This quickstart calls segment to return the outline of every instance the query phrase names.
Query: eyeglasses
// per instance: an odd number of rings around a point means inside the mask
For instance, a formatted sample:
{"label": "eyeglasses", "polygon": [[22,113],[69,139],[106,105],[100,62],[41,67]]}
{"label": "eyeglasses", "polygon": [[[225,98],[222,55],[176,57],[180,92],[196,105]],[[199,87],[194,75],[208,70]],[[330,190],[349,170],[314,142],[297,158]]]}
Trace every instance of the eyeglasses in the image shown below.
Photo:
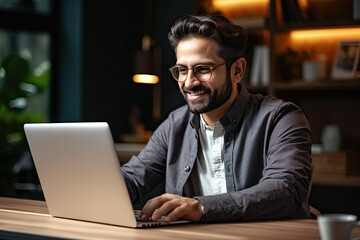
{"label": "eyeglasses", "polygon": [[189,68],[182,66],[180,66],[176,65],[170,68],[169,69],[174,79],[179,82],[185,82],[187,78],[189,69],[190,70],[192,70],[194,75],[198,80],[202,82],[206,82],[210,80],[212,75],[212,71],[219,67],[231,61],[226,61],[224,62],[214,66],[210,65],[200,64],[193,67],[194,68]]}

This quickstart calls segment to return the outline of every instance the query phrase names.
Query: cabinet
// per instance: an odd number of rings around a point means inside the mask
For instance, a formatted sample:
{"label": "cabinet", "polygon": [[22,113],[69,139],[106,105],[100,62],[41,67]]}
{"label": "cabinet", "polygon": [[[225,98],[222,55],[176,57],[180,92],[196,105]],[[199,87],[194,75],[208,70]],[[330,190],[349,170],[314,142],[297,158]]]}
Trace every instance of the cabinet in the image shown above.
{"label": "cabinet", "polygon": [[[294,11],[284,10],[284,3],[293,0],[269,0],[237,1],[239,5],[233,1],[212,0],[211,11],[218,11],[246,29],[249,35],[248,62],[247,72],[243,82],[251,92],[259,92],[265,94],[272,94],[280,98],[293,102],[302,108],[310,123],[313,133],[313,144],[321,144],[321,132],[326,124],[333,123],[339,125],[341,132],[341,151],[354,150],[360,150],[360,81],[357,77],[332,79],[333,62],[339,42],[345,40],[360,41],[360,21],[354,17],[354,0],[296,0],[303,16],[302,20],[296,19]],[[254,58],[254,48],[259,45],[269,46],[269,80],[267,84],[255,85],[250,82],[252,73],[251,71]],[[302,74],[302,63],[309,59],[315,60],[321,57],[324,71],[320,79],[309,81],[304,80]],[[289,17],[295,20],[289,21]]]}

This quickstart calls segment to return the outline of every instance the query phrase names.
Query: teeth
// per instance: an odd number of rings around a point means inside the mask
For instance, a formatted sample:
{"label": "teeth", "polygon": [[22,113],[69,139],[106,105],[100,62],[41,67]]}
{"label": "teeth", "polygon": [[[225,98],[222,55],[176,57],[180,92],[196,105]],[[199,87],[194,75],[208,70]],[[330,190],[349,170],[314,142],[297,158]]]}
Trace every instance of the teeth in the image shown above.
{"label": "teeth", "polygon": [[198,91],[200,92],[195,92],[191,93],[191,95],[198,96],[204,94],[204,91]]}

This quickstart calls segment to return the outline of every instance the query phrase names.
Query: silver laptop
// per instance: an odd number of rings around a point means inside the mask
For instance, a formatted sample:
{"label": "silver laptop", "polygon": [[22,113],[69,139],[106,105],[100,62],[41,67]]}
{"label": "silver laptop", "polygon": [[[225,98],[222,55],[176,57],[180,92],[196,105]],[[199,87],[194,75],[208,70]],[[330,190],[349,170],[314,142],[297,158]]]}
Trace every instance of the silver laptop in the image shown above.
{"label": "silver laptop", "polygon": [[[31,123],[23,125],[36,169],[49,211],[51,216],[130,227],[151,227],[169,225],[162,219],[157,222],[144,222],[138,221],[130,199],[117,156],[112,136],[108,124],[104,122],[79,122],[75,123]],[[170,224],[185,223],[190,221],[176,220]]]}

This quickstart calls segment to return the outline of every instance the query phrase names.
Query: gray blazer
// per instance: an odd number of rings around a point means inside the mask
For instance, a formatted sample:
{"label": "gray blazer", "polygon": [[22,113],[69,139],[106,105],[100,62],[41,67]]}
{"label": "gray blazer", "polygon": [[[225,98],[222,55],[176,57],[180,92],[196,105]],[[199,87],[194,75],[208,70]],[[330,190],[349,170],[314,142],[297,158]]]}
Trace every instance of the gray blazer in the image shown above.
{"label": "gray blazer", "polygon": [[166,120],[158,127],[145,147],[137,156],[133,156],[122,168],[130,195],[134,203],[140,200],[155,187],[163,183],[165,187],[164,192],[197,198],[203,204],[206,214],[204,221],[209,222],[217,221],[256,220],[287,218],[306,218],[310,217],[309,210],[308,197],[310,189],[312,172],[311,147],[311,131],[307,120],[302,111],[294,104],[274,97],[250,94],[243,86],[239,85],[239,97],[231,108],[220,121],[225,130],[224,143],[224,160],[226,176],[227,194],[204,196],[197,196],[190,176],[196,164],[199,142],[198,131],[200,124],[200,116],[191,113],[185,105],[171,112]]}

